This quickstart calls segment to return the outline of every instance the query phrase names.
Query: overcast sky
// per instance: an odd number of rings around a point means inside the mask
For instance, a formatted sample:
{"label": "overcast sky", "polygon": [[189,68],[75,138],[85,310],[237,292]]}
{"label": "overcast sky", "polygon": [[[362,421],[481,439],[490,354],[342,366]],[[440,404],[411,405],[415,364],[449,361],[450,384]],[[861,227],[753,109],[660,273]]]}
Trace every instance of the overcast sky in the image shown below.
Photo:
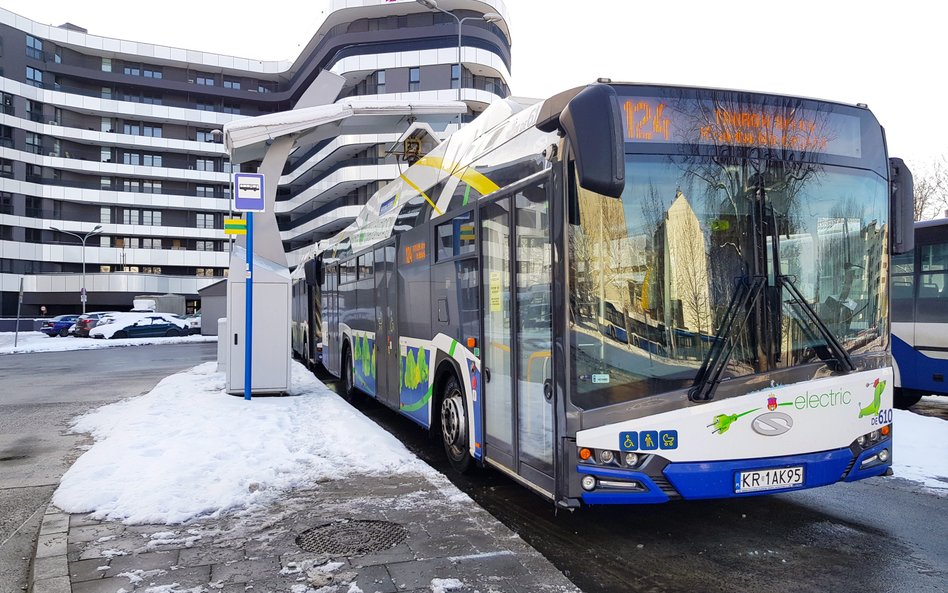
{"label": "overcast sky", "polygon": [[[866,103],[886,129],[891,155],[904,157],[918,171],[935,159],[948,156],[948,76],[944,73],[948,51],[948,9],[934,0],[794,0],[780,3],[773,0],[681,0],[674,2],[615,0],[507,0],[513,39],[512,93],[522,96],[543,97],[605,76],[617,81],[678,83],[784,93],[854,103]],[[327,0],[187,1],[134,2],[127,0],[0,0],[0,6],[36,21],[56,25],[68,21],[88,29],[93,34],[266,60],[294,59],[324,19]]]}

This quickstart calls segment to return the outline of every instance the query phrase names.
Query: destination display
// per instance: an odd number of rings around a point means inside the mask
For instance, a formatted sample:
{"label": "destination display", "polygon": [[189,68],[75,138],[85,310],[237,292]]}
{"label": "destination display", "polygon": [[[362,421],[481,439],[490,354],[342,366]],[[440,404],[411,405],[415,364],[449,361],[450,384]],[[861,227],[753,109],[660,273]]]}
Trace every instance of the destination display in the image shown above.
{"label": "destination display", "polygon": [[769,105],[761,103],[752,104],[735,101],[720,101],[710,98],[688,98],[625,96],[619,95],[619,102],[622,112],[625,141],[633,143],[676,144],[692,144],[764,148],[861,158],[860,117],[843,113],[799,108],[792,105]]}

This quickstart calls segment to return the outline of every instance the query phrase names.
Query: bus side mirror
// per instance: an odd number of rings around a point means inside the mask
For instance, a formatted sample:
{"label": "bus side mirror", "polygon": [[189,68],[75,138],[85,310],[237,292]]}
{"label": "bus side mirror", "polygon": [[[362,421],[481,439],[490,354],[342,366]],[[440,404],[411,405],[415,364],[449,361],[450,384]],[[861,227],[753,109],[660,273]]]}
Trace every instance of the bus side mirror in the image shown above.
{"label": "bus side mirror", "polygon": [[620,198],[625,185],[624,146],[619,105],[615,90],[609,85],[598,83],[586,87],[571,99],[559,116],[559,125],[569,140],[574,155],[579,182],[582,187],[602,195]]}
{"label": "bus side mirror", "polygon": [[891,237],[892,253],[896,255],[912,252],[914,248],[914,189],[912,173],[900,158],[889,158],[890,172],[890,206],[892,223],[891,228]]}
{"label": "bus side mirror", "polygon": [[316,257],[316,261],[315,265],[316,267],[315,271],[316,281],[316,286],[322,286],[324,281],[324,268],[322,256]]}

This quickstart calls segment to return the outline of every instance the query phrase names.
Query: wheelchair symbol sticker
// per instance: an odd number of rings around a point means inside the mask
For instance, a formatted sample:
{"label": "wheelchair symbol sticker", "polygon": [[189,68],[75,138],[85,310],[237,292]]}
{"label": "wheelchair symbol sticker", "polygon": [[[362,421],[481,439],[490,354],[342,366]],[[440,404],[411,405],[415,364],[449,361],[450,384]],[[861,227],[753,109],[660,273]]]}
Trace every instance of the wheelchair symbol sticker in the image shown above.
{"label": "wheelchair symbol sticker", "polygon": [[620,450],[625,451],[636,451],[639,447],[639,438],[638,432],[632,431],[634,432],[620,432],[619,438]]}

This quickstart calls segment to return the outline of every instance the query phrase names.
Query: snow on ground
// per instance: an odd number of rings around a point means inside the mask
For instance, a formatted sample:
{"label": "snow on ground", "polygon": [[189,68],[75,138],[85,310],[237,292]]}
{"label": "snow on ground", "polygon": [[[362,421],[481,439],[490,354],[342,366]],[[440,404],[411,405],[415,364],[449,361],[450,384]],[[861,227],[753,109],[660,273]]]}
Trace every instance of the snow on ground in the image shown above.
{"label": "snow on ground", "polygon": [[[283,490],[312,485],[314,481],[351,475],[387,475],[404,472],[425,475],[436,482],[441,476],[407,450],[399,441],[345,402],[298,363],[293,362],[290,397],[255,397],[250,401],[224,393],[225,380],[212,361],[166,378],[146,395],[108,405],[76,419],[73,430],[91,433],[97,441],[65,474],[52,502],[67,512],[93,512],[93,518],[119,520],[129,523],[179,523],[203,516],[217,516],[227,510],[261,508],[277,498]],[[948,496],[948,421],[895,410],[895,476],[920,482],[923,488],[940,495]]]}
{"label": "snow on ground", "polygon": [[[208,336],[194,335],[178,337],[166,337],[119,339],[101,339],[66,337],[49,337],[43,332],[21,332],[16,337],[14,332],[0,332],[0,355],[6,354],[44,352],[52,352],[156,344],[211,342],[217,341],[217,336]],[[13,348],[16,340],[17,346]]]}
{"label": "snow on ground", "polygon": [[97,441],[64,475],[52,501],[66,512],[93,512],[93,518],[119,520],[129,523],[179,523],[201,516],[217,516],[224,511],[268,504],[285,489],[307,486],[318,480],[344,477],[351,473],[362,475],[389,475],[401,472],[436,476],[436,472],[413,455],[402,444],[323,385],[303,365],[293,362],[290,397],[255,397],[250,401],[226,394],[224,374],[216,372],[216,362],[209,362],[163,379],[149,394],[105,406],[75,420],[73,430],[92,434]]}
{"label": "snow on ground", "polygon": [[928,490],[944,496],[948,496],[948,421],[938,418],[920,415],[909,411],[894,410],[893,427],[894,448],[893,455],[893,469],[895,476],[919,482]]}

